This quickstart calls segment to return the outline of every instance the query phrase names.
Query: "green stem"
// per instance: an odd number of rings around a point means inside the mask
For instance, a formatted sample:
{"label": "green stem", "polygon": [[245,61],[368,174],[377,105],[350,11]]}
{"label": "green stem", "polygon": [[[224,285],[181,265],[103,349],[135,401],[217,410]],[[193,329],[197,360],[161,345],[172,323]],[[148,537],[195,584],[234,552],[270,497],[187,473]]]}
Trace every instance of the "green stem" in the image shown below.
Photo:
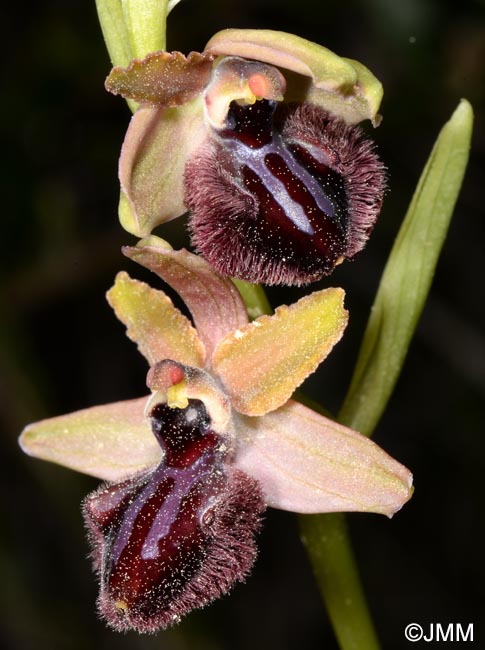
{"label": "green stem", "polygon": [[[310,558],[318,584],[337,638],[341,647],[346,650],[380,650],[361,584],[344,515],[337,513],[326,515],[300,515],[299,520],[302,540]],[[262,286],[233,279],[243,298],[251,318],[256,318],[263,314],[271,314],[272,310]]]}
{"label": "green stem", "polygon": [[166,49],[166,21],[168,13],[169,0],[122,0],[122,8],[130,39],[133,58],[142,58],[149,53]]}
{"label": "green stem", "polygon": [[[178,0],[96,0],[96,4],[99,20],[104,38],[112,64],[116,66],[127,67],[134,58],[142,58],[152,51],[166,50],[166,22],[168,14],[173,7],[177,4]],[[127,103],[133,113],[137,110],[138,104],[132,100],[127,99]]]}
{"label": "green stem", "polygon": [[233,281],[244,300],[248,313],[249,317],[253,320],[264,314],[271,314],[272,310],[263,288],[257,284],[252,284],[245,281],[233,278]]}
{"label": "green stem", "polygon": [[[408,211],[386,265],[363,339],[351,385],[339,416],[339,421],[368,435],[372,433],[387,404],[399,375],[420,315],[427,297],[436,265],[446,234],[467,165],[473,119],[472,107],[464,99],[441,132],[421,177]],[[379,647],[361,586],[343,515],[327,514],[300,517],[302,536],[308,552],[339,643],[342,650],[374,650]]]}
{"label": "green stem", "polygon": [[330,619],[332,623],[336,637],[341,648],[347,650],[379,650],[379,644],[367,605],[351,543],[345,515],[340,513],[321,515],[300,515],[299,520],[302,540],[305,546]]}
{"label": "green stem", "polygon": [[127,67],[133,58],[142,58],[150,52],[166,49],[166,21],[168,13],[175,3],[168,0],[96,0],[96,4],[99,20],[107,48],[113,65]]}
{"label": "green stem", "polygon": [[[299,521],[302,541],[306,548],[333,627],[340,646],[346,650],[379,650],[379,646],[361,584],[357,565],[353,552],[345,516],[340,513],[322,515],[299,515]],[[272,310],[263,288],[259,285],[251,284],[241,280],[233,279],[245,302],[249,315],[253,319],[263,314],[271,314]]]}
{"label": "green stem", "polygon": [[118,66],[126,67],[133,58],[133,53],[131,45],[129,32],[125,20],[121,0],[96,0],[96,6],[99,20],[105,42],[113,65]]}

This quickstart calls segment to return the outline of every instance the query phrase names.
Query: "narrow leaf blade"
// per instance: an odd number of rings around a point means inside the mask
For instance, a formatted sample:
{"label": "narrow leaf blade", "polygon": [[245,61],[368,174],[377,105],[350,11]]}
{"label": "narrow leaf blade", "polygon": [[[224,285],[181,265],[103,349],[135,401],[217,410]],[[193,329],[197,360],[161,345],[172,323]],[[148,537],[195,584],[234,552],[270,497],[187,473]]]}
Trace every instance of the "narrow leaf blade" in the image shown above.
{"label": "narrow leaf blade", "polygon": [[339,421],[366,434],[371,434],[385,407],[396,383],[412,337],[429,291],[440,252],[445,239],[466,168],[469,152],[473,120],[472,108],[466,100],[462,101],[441,131],[419,181],[417,188],[386,265],[363,340],[350,388],[340,413]]}

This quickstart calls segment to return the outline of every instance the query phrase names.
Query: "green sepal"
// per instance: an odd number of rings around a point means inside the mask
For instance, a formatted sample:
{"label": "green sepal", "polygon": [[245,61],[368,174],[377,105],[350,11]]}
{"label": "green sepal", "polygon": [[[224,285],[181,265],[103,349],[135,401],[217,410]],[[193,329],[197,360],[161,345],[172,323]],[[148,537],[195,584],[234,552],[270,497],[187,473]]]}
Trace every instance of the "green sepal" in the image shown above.
{"label": "green sepal", "polygon": [[304,96],[291,97],[291,83],[289,89],[290,97],[286,96],[286,101],[296,99],[316,104],[344,120],[349,124],[355,124],[369,118],[376,127],[381,120],[377,112],[383,95],[382,85],[364,65],[350,59],[343,58],[324,47],[295,35],[271,30],[252,30],[226,29],[212,37],[206,47],[206,51],[217,54],[238,56],[261,61],[310,78],[312,83],[305,85]]}

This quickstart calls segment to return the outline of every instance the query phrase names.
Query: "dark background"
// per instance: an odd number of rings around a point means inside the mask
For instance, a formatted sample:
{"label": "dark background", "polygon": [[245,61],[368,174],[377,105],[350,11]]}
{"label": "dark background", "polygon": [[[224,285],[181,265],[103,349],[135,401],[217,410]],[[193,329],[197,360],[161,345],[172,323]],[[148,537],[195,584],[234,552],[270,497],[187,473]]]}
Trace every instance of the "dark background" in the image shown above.
{"label": "dark background", "polygon": [[[97,588],[90,569],[78,503],[97,481],[21,455],[15,438],[26,423],[87,406],[143,395],[146,367],[103,298],[119,268],[140,276],[140,270],[119,254],[120,245],[134,240],[117,225],[117,157],[130,114],[121,100],[104,93],[103,82],[109,67],[92,0],[9,3],[2,19],[3,69],[0,133],[2,160],[0,388],[2,511],[0,547],[0,645],[10,650],[163,648],[167,650],[336,649],[336,644],[299,539],[295,518],[289,513],[270,511],[261,538],[261,552],[252,576],[228,597],[188,617],[179,627],[154,637],[114,634],[97,620],[94,607]],[[415,472],[416,493],[412,501],[391,521],[375,515],[352,515],[349,520],[369,600],[385,648],[408,648],[403,632],[406,623],[475,623],[475,647],[485,647],[480,618],[484,612],[483,514],[485,354],[484,271],[484,85],[485,35],[483,0],[349,0],[345,2],[313,0],[183,0],[169,20],[169,49],[200,50],[211,35],[223,27],[260,27],[291,31],[364,63],[384,82],[383,124],[374,134],[389,169],[391,189],[371,242],[354,263],[342,265],[326,283],[345,287],[351,320],[346,337],[306,387],[307,393],[335,411],[343,398],[378,279],[421,170],[437,134],[463,96],[471,100],[477,113],[471,162],[429,300],[396,391],[375,435],[378,442]],[[186,240],[181,219],[161,232],[178,246]],[[296,299],[302,291],[274,290],[269,293],[274,305]]]}

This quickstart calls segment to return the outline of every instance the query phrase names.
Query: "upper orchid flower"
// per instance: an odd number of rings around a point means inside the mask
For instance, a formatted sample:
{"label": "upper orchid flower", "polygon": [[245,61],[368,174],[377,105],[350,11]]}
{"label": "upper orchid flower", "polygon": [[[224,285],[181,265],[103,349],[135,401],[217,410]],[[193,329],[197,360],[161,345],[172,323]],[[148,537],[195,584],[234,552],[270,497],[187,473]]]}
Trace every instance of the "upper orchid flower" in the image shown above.
{"label": "upper orchid flower", "polygon": [[292,305],[278,308],[273,316],[262,316],[249,324],[246,309],[233,283],[213,273],[204,260],[185,251],[172,251],[153,237],[126,251],[127,255],[159,275],[179,293],[191,312],[197,329],[177,310],[165,294],[120,272],[107,298],[150,365],[147,382],[152,392],[148,397],[92,408],[30,425],[22,434],[21,443],[25,452],[111,481],[85,499],[84,512],[93,548],[94,566],[100,577],[99,611],[116,630],[156,631],[173,623],[182,615],[224,593],[248,573],[256,553],[254,538],[265,505],[302,513],[341,511],[368,511],[392,515],[411,495],[411,473],[368,439],[289,399],[293,391],[318,366],[341,336],[347,321],[341,289],[328,289],[311,294]]}
{"label": "upper orchid flower", "polygon": [[227,29],[215,35],[201,53],[155,52],[125,68],[114,68],[107,80],[107,89],[141,103],[128,129],[120,161],[121,198],[120,215],[124,228],[139,236],[147,236],[157,225],[191,211],[190,224],[193,244],[218,272],[253,282],[302,284],[319,279],[345,258],[351,258],[362,249],[380,211],[385,185],[385,173],[371,143],[356,124],[368,118],[376,126],[383,87],[370,71],[356,61],[342,58],[322,47],[293,35],[267,30],[245,30]]}

